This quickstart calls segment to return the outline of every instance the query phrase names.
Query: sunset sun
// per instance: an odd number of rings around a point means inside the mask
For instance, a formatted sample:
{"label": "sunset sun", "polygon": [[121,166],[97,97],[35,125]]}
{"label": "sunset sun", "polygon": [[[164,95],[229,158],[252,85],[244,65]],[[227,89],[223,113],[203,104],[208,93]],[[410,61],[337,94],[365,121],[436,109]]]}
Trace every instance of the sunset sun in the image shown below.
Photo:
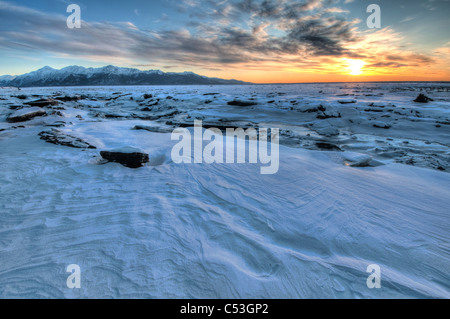
{"label": "sunset sun", "polygon": [[348,65],[347,69],[349,70],[349,74],[354,75],[360,75],[363,73],[362,68],[364,67],[365,63],[364,61],[358,60],[347,60]]}

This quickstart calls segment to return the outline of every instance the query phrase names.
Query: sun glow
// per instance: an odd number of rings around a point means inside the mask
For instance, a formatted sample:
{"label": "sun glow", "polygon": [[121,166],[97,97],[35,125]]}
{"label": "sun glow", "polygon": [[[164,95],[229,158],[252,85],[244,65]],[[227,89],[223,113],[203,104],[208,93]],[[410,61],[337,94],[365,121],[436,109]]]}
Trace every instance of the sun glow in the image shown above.
{"label": "sun glow", "polygon": [[357,60],[349,59],[347,60],[349,73],[352,75],[360,75],[363,73],[362,68],[364,67],[365,63],[365,62],[361,60]]}

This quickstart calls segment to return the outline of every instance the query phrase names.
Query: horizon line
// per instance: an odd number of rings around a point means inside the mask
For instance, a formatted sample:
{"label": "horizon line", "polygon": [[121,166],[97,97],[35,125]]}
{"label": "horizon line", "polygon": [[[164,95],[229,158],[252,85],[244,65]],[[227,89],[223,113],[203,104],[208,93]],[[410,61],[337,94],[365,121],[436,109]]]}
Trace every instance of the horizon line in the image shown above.
{"label": "horizon line", "polygon": [[[48,65],[45,65],[35,70],[21,74],[15,75],[6,74],[0,75],[0,77],[6,76],[17,77],[41,70],[47,67],[57,71],[70,67],[80,67],[86,69],[100,69],[108,67],[112,67],[137,70],[141,72],[158,71],[165,73],[175,73],[173,74],[192,73],[204,77],[213,79],[214,78],[229,81],[236,81],[243,82],[242,84],[211,84],[213,85],[284,85],[307,84],[328,84],[351,83],[450,83],[450,80],[409,80],[405,81],[401,80],[389,80],[383,81],[371,80],[335,81],[317,81],[295,82],[251,82],[234,78],[221,78],[217,76],[209,76],[200,74],[193,71],[181,71],[177,72],[169,71],[164,71],[160,69],[140,69],[135,67],[119,66],[111,64],[94,67],[89,67],[73,64],[59,68],[55,68]],[[102,86],[159,86],[159,84],[125,85],[99,85]],[[80,87],[95,86],[97,85],[82,85],[73,87]],[[170,86],[173,84],[162,84],[161,86]],[[197,84],[184,84],[187,85],[199,85]],[[203,84],[206,85],[212,85],[210,84]]]}

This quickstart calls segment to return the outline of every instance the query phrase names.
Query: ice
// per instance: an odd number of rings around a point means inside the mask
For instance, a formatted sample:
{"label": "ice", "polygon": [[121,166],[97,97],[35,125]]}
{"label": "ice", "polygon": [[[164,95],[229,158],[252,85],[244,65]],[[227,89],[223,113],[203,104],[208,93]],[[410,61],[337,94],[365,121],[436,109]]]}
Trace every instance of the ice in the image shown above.
{"label": "ice", "polygon": [[43,116],[47,114],[46,113],[45,110],[39,107],[33,107],[29,108],[26,108],[18,110],[14,112],[8,116],[7,121],[11,123],[24,122],[39,116]]}
{"label": "ice", "polygon": [[347,165],[355,167],[364,167],[369,166],[372,160],[371,156],[363,154],[361,154],[350,152],[344,152],[343,157],[344,161]]}

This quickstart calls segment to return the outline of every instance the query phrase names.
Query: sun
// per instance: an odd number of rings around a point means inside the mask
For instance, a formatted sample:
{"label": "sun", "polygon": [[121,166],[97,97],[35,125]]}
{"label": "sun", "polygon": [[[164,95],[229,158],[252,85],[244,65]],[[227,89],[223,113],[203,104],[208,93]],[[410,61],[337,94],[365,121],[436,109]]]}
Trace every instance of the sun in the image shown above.
{"label": "sun", "polygon": [[348,72],[352,75],[360,75],[363,73],[362,70],[363,66],[364,68],[365,62],[361,60],[348,59],[347,61],[348,65],[348,67],[347,67],[350,72]]}

